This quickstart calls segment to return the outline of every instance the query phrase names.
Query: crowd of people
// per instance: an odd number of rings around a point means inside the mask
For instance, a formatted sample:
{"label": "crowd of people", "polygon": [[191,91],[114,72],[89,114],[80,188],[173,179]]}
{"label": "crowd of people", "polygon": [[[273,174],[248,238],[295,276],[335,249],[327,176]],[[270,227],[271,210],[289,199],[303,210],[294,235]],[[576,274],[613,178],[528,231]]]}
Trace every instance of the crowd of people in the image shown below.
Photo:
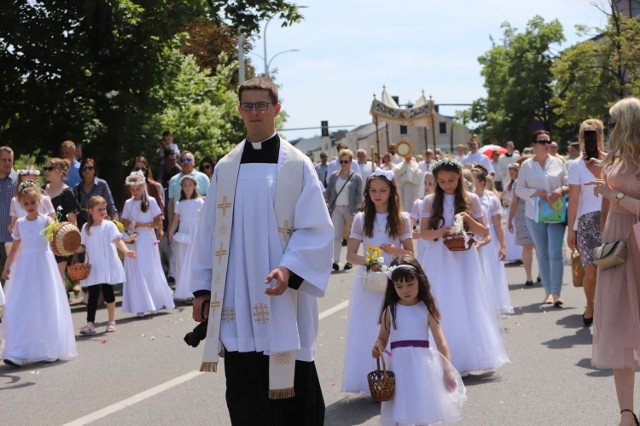
{"label": "crowd of people", "polygon": [[[563,309],[562,288],[567,249],[579,253],[586,304],[582,317],[585,328],[593,325],[593,365],[613,369],[623,425],[636,423],[633,402],[634,369],[640,345],[640,259],[638,219],[640,212],[640,100],[627,97],[611,108],[609,145],[605,149],[605,126],[599,119],[584,120],[566,158],[560,155],[548,131],[533,132],[531,146],[519,153],[509,140],[501,152],[481,152],[477,136],[451,154],[429,149],[422,155],[401,157],[392,143],[380,158],[367,159],[367,151],[338,144],[334,160],[324,151],[316,164],[276,133],[275,120],[281,109],[276,85],[262,76],[240,85],[238,112],[246,125],[247,137],[219,162],[208,156],[197,163],[191,151],[180,151],[170,132],[164,132],[157,162],[137,155],[122,186],[122,198],[115,201],[110,187],[121,184],[100,179],[97,161],[83,154],[71,140],[62,143],[59,157],[48,158],[42,172],[32,165],[14,171],[12,148],[0,146],[0,255],[3,283],[0,289],[2,358],[12,366],[71,359],[78,355],[69,305],[66,266],[75,260],[52,253],[47,236],[58,219],[78,226],[82,242],[76,253],[92,266],[88,276],[78,283],[86,292],[87,321],[77,334],[94,335],[97,308],[103,299],[107,309],[106,333],[116,331],[114,285],[122,284],[122,311],[143,317],[179,303],[193,304],[193,320],[204,324],[206,337],[201,371],[216,371],[220,353],[224,353],[228,408],[232,424],[321,425],[324,421],[324,401],[314,361],[318,324],[317,299],[325,294],[330,273],[355,268],[350,296],[342,390],[369,393],[368,372],[376,369],[376,360],[383,356],[396,375],[396,397],[381,404],[381,424],[415,423],[427,424],[458,419],[467,396],[462,378],[474,371],[494,370],[510,362],[502,336],[501,315],[513,313],[504,263],[522,264],[524,286],[533,287],[538,280],[544,291],[541,303],[552,309]],[[616,265],[604,264],[597,248],[625,240],[626,256]],[[588,156],[584,139],[596,140],[597,154]],[[539,275],[534,279],[531,260],[535,250]]]}

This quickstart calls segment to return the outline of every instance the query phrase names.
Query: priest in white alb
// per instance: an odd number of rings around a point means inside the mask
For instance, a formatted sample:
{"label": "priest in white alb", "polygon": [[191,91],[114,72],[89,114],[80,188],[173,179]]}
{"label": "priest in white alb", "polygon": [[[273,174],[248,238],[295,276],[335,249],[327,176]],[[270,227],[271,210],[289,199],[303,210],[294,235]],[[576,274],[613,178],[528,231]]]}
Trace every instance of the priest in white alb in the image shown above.
{"label": "priest in white alb", "polygon": [[275,119],[280,110],[277,87],[266,77],[257,77],[242,84],[239,89],[239,112],[247,128],[247,137],[216,165],[200,224],[194,255],[192,291],[196,297],[193,307],[194,320],[201,322],[208,317],[207,334],[201,371],[217,371],[218,355],[223,355],[227,389],[226,398],[232,425],[322,425],[324,421],[324,402],[314,362],[318,322],[317,298],[324,295],[331,268],[334,230],[322,195],[323,189],[309,158],[278,135],[275,129]]}

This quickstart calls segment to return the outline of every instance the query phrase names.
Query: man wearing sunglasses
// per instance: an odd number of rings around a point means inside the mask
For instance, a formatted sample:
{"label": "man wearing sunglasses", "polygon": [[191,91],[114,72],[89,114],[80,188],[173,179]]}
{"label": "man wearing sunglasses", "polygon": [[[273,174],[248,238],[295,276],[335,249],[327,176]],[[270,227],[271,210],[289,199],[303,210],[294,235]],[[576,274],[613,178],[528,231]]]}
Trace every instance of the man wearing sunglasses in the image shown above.
{"label": "man wearing sunglasses", "polygon": [[322,194],[323,189],[310,159],[278,135],[274,124],[281,108],[276,85],[266,77],[256,77],[240,85],[238,111],[248,129],[246,138],[216,164],[202,215],[194,250],[192,291],[196,299],[193,305],[193,319],[199,322],[208,319],[203,361],[200,371],[217,371],[219,352],[225,356],[226,398],[232,425],[253,425],[260,424],[321,426],[324,421],[324,402],[314,362],[318,317],[316,298],[324,295],[331,268],[333,228]]}
{"label": "man wearing sunglasses", "polygon": [[181,186],[180,182],[183,176],[188,175],[194,176],[196,180],[198,193],[202,196],[206,196],[209,186],[209,179],[205,173],[195,170],[195,160],[193,154],[188,151],[183,151],[179,157],[181,172],[175,175],[170,179],[168,189],[168,195],[169,199],[168,206],[168,224],[172,223],[175,205],[180,199]]}

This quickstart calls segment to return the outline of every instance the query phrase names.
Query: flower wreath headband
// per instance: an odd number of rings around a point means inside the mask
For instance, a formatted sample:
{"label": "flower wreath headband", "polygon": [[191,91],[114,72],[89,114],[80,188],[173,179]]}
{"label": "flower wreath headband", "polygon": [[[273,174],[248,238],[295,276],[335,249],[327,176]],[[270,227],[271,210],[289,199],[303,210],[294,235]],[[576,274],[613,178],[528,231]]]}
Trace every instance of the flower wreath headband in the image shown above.
{"label": "flower wreath headband", "polygon": [[462,163],[454,159],[446,158],[435,161],[432,165],[431,169],[431,173],[435,175],[438,169],[445,167],[454,167],[458,169],[458,171],[461,171],[463,167]]}
{"label": "flower wreath headband", "polygon": [[26,189],[30,187],[37,187],[36,183],[32,181],[23,181],[25,182],[21,182],[18,187],[18,193],[21,193]]}
{"label": "flower wreath headband", "polygon": [[186,174],[188,175],[184,175],[180,180],[180,184],[182,184],[185,179],[191,180],[196,184],[197,184],[197,180],[196,180],[195,176],[194,176],[190,174]]}
{"label": "flower wreath headband", "polygon": [[20,176],[27,176],[29,175],[40,176],[40,172],[39,170],[31,169],[22,169],[17,172],[17,174]]}
{"label": "flower wreath headband", "polygon": [[369,175],[371,178],[371,176],[376,177],[384,177],[390,182],[393,180],[394,176],[394,172],[390,170],[386,171],[380,168],[377,168],[374,172]]}
{"label": "flower wreath headband", "polygon": [[142,171],[134,171],[126,178],[125,183],[128,186],[141,186],[145,184],[146,179]]}
{"label": "flower wreath headband", "polygon": [[397,269],[410,269],[415,270],[415,267],[411,265],[407,264],[399,264],[401,265],[392,266],[388,268],[386,274],[389,280],[392,280],[392,276],[394,271]]}

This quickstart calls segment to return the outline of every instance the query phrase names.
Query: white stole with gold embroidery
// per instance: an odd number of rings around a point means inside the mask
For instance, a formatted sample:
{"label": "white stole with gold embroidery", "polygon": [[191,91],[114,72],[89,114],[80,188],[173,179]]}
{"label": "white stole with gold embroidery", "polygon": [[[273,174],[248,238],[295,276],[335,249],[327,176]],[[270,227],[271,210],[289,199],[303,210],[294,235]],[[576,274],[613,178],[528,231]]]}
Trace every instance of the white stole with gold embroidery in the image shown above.
{"label": "white stole with gold embroidery", "polygon": [[[216,196],[216,228],[225,232],[216,232],[214,244],[213,274],[211,290],[211,301],[209,309],[209,319],[205,344],[203,361],[200,371],[217,371],[220,325],[225,286],[228,273],[229,251],[233,217],[233,210],[238,174],[245,142],[237,146],[217,164],[218,182],[224,182],[224,187],[218,184]],[[282,236],[282,251],[284,252],[291,234],[296,203],[302,190],[304,159],[304,155],[282,138],[279,144],[284,155],[284,162],[277,174],[275,202],[275,215],[278,225],[278,230]],[[294,390],[295,350],[286,352],[271,353],[269,363],[269,399],[289,398],[295,395]],[[295,290],[288,289],[281,297],[291,294],[295,309],[297,294]]]}

